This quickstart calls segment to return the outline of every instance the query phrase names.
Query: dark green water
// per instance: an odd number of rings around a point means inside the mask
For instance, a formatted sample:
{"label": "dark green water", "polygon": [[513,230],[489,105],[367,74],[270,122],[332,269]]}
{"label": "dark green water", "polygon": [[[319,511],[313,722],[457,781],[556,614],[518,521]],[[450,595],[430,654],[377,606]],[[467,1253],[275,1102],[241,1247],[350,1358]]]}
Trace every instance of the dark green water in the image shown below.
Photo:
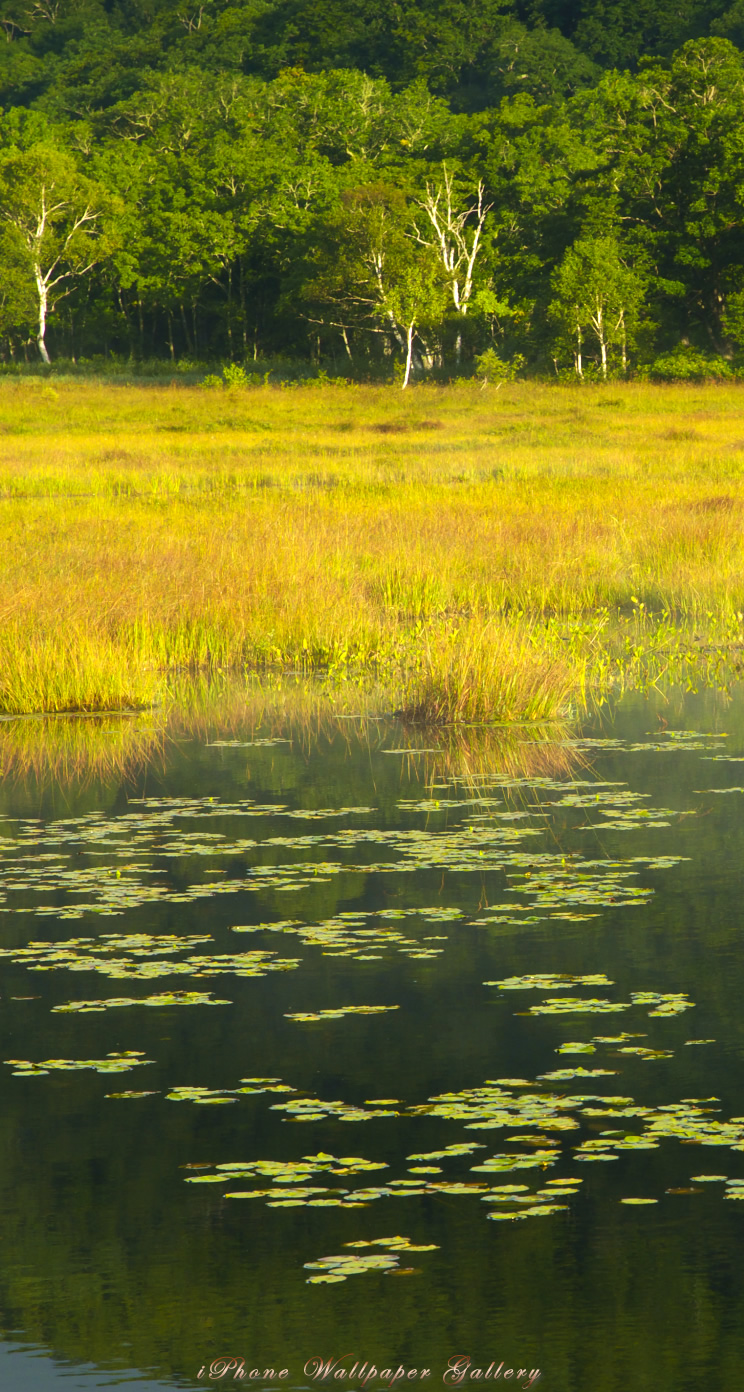
{"label": "dark green water", "polygon": [[[542,1373],[536,1385],[558,1392],[737,1387],[744,1358],[744,1206],[722,1180],[690,1182],[698,1174],[744,1180],[744,789],[744,728],[744,707],[707,696],[653,706],[635,698],[582,732],[600,743],[511,751],[507,774],[493,754],[402,756],[409,739],[392,721],[357,739],[354,722],[317,739],[237,746],[181,744],[161,771],[65,790],[8,782],[1,795],[5,901],[0,919],[0,1059],[93,1062],[130,1050],[153,1062],[119,1073],[53,1068],[29,1078],[7,1063],[1,1068],[0,1385],[19,1392],[143,1382],[143,1387],[206,1386],[215,1359],[245,1359],[245,1373],[288,1369],[285,1386],[315,1387],[305,1366],[314,1356],[431,1373],[427,1385],[440,1386],[451,1358],[466,1354],[483,1371]],[[391,1269],[354,1271],[343,1281],[312,1283],[321,1257],[387,1255]],[[194,991],[227,1004],[157,1004],[58,1010],[72,1002],[144,997]],[[605,975],[600,984],[551,981],[518,990],[483,984],[526,975]],[[396,1010],[306,1022],[287,1016],[352,1006],[398,1006]],[[215,1165],[294,1162],[295,1170],[249,1171],[213,1184]],[[506,1184],[542,1207],[550,1187],[576,1189],[523,1218]],[[398,1235],[429,1251],[345,1246]],[[576,1067],[603,1073],[550,1080],[538,1075]],[[482,1148],[444,1158],[410,1159],[464,1144]],[[175,1088],[213,1090],[206,1105],[194,1093],[168,1098]],[[555,1051],[601,1037],[593,1053]],[[565,1014],[532,1009],[576,998]],[[623,1008],[582,1012],[588,999]],[[501,1170],[472,1170],[498,1154]],[[297,1102],[316,1119],[294,1120]],[[662,1057],[621,1053],[639,1046]]]}

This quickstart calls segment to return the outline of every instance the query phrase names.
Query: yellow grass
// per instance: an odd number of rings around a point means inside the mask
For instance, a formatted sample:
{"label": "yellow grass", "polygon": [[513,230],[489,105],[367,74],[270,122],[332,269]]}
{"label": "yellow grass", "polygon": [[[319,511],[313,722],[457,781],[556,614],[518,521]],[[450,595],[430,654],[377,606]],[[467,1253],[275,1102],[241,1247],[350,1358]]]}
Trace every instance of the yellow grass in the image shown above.
{"label": "yellow grass", "polygon": [[107,709],[165,699],[169,673],[183,668],[270,665],[376,674],[396,707],[439,720],[550,716],[654,656],[657,670],[682,671],[690,653],[706,648],[713,671],[723,644],[728,658],[744,640],[744,452],[743,389],[735,387],[556,387],[512,383],[498,392],[470,387],[281,389],[217,393],[182,387],[126,387],[23,382],[0,384],[0,710]]}
{"label": "yellow grass", "polygon": [[404,682],[402,716],[417,723],[438,724],[453,722],[479,723],[510,720],[537,721],[551,720],[568,710],[577,689],[576,677],[563,653],[549,654],[527,625],[513,625],[476,616],[425,639],[417,664]]}

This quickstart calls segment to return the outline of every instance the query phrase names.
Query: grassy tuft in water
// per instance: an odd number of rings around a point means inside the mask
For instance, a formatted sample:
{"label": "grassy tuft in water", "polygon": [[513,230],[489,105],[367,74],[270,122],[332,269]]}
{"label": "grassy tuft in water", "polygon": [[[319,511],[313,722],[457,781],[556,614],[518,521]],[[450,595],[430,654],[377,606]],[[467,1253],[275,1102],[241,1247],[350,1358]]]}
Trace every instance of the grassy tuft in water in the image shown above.
{"label": "grassy tuft in water", "polygon": [[579,671],[570,669],[564,657],[538,645],[533,630],[527,625],[518,626],[475,618],[426,642],[416,668],[404,683],[401,715],[409,721],[431,724],[542,721],[565,718],[582,685]]}

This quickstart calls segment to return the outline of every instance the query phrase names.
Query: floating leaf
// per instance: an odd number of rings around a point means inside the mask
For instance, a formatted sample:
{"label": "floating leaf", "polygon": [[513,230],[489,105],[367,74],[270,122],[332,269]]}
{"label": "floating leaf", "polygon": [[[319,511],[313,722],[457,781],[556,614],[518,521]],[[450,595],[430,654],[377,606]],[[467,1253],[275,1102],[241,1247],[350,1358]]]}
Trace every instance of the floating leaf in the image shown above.
{"label": "floating leaf", "polygon": [[285,1018],[300,1022],[308,1022],[335,1019],[354,1014],[367,1015],[382,1013],[399,1009],[398,1005],[385,1006],[381,1005],[374,1006],[350,1006],[325,1009],[315,1013],[285,1013]]}
{"label": "floating leaf", "polygon": [[537,1075],[540,1080],[554,1081],[555,1080],[566,1080],[578,1077],[616,1076],[617,1070],[595,1069],[586,1069],[581,1067],[554,1070],[548,1073]]}
{"label": "floating leaf", "polygon": [[598,985],[605,986],[614,984],[602,972],[583,976],[566,974],[528,974],[521,976],[515,976],[496,981],[487,981],[482,984],[488,986],[497,986],[502,990],[541,989],[554,990],[581,985]]}
{"label": "floating leaf", "polygon": [[644,1034],[623,1032],[615,1036],[594,1036],[593,1038],[595,1043],[610,1044],[620,1044],[630,1039],[641,1038],[648,1037]]}
{"label": "floating leaf", "polygon": [[656,1050],[640,1046],[624,1046],[617,1051],[624,1055],[633,1055],[648,1060],[673,1057],[673,1051],[665,1050]]}
{"label": "floating leaf", "polygon": [[105,1098],[124,1099],[132,1099],[141,1097],[158,1095],[157,1091],[126,1091],[122,1092],[105,1094]]}
{"label": "floating leaf", "polygon": [[553,998],[539,1005],[530,1007],[529,1014],[534,1015],[591,1013],[609,1013],[618,1012],[629,1008],[629,1002],[612,1002],[606,999],[599,999]]}
{"label": "floating leaf", "polygon": [[52,1007],[53,1012],[66,1013],[88,1013],[99,1012],[109,1009],[141,1005],[153,1007],[166,1007],[176,1005],[215,1005],[232,1004],[230,1000],[214,999],[210,993],[188,992],[172,992],[153,996],[138,998],[111,998],[103,1000],[93,1000],[71,1001],[65,1004]]}
{"label": "floating leaf", "polygon": [[457,1143],[446,1147],[442,1150],[422,1153],[415,1153],[410,1155],[406,1158],[414,1161],[444,1159],[467,1155],[484,1147],[483,1143],[469,1142],[471,1143]]}
{"label": "floating leaf", "polygon": [[560,1151],[556,1149],[547,1149],[528,1154],[497,1154],[481,1164],[471,1167],[472,1172],[485,1173],[511,1171],[517,1169],[543,1167],[553,1165],[560,1155]]}
{"label": "floating leaf", "polygon": [[634,991],[630,993],[633,1005],[652,1004],[655,1008],[648,1012],[649,1016],[660,1016],[675,1015],[694,1007],[694,1002],[691,1002],[685,993],[660,993],[649,991]]}
{"label": "floating leaf", "polygon": [[[344,1245],[357,1250],[352,1253],[325,1257],[304,1264],[305,1269],[319,1271],[321,1275],[307,1278],[309,1283],[317,1283],[327,1281],[332,1277],[337,1280],[344,1280],[353,1275],[399,1271],[400,1253],[438,1250],[435,1244],[413,1245],[408,1238],[397,1236],[389,1238],[380,1238],[367,1242],[361,1241],[351,1242]],[[359,1248],[382,1247],[385,1251],[360,1253]]]}

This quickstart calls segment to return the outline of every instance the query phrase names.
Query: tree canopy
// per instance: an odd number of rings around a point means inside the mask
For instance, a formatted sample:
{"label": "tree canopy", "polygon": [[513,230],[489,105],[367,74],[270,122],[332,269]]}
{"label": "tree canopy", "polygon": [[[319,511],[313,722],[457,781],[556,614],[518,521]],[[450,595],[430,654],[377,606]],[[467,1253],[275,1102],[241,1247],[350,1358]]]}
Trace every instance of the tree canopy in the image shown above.
{"label": "tree canopy", "polygon": [[744,12],[737,0],[345,0],[5,0],[0,23],[0,355],[6,361],[115,355],[206,361],[255,357],[316,358],[361,373],[388,371],[397,359],[414,374],[467,370],[486,351],[548,371],[612,374],[682,351],[735,365],[742,352],[741,301],[744,294]]}

